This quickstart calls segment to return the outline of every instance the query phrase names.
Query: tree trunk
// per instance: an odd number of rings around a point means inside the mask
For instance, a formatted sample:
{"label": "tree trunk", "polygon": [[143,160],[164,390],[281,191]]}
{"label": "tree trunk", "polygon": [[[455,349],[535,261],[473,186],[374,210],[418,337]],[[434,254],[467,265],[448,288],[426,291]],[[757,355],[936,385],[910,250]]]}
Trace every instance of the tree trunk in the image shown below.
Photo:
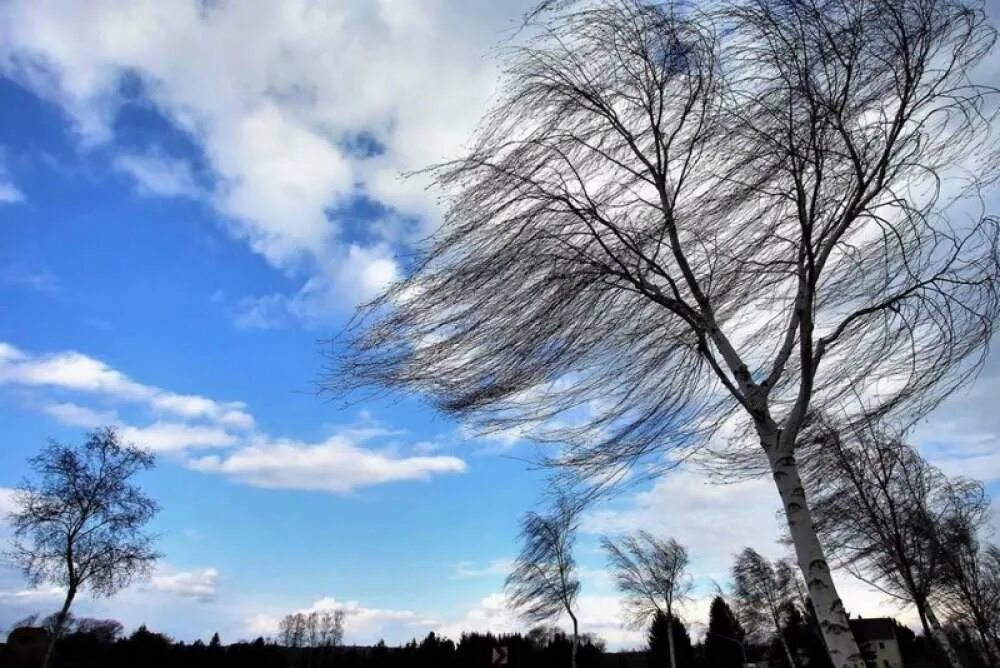
{"label": "tree trunk", "polygon": [[928,622],[931,628],[931,634],[946,657],[949,664],[952,668],[962,668],[962,664],[947,635],[944,631],[929,604],[925,609],[925,614]]}
{"label": "tree trunk", "polygon": [[799,566],[806,583],[807,587],[831,662],[835,668],[864,668],[863,659],[850,629],[848,617],[838,593],[814,526],[796,461],[790,447],[779,451],[777,434],[770,438],[762,441],[782,503]]}
{"label": "tree trunk", "polygon": [[[983,645],[983,650],[982,657],[988,666],[994,666],[998,665],[994,651],[993,633],[991,631],[988,624],[983,620],[981,615],[977,612],[974,620],[976,628]],[[1000,651],[1000,644],[997,644],[997,651]]]}
{"label": "tree trunk", "polygon": [[54,652],[55,645],[62,633],[65,622],[72,603],[75,597],[76,589],[74,586],[69,586],[63,606],[57,615],[56,620],[55,628],[51,631],[49,641],[42,661],[41,668],[48,668],[52,656]]}
{"label": "tree trunk", "polygon": [[667,638],[668,648],[669,668],[677,668],[674,638],[673,627],[674,629],[674,621],[671,613],[667,615],[668,624],[668,631]]}
{"label": "tree trunk", "polygon": [[571,614],[571,617],[573,625],[573,635],[571,653],[571,668],[577,668],[577,655],[579,643],[578,624],[576,616]]}
{"label": "tree trunk", "polygon": [[789,646],[785,638],[783,633],[779,630],[778,637],[783,649],[790,668],[796,668],[797,665],[792,654]]}

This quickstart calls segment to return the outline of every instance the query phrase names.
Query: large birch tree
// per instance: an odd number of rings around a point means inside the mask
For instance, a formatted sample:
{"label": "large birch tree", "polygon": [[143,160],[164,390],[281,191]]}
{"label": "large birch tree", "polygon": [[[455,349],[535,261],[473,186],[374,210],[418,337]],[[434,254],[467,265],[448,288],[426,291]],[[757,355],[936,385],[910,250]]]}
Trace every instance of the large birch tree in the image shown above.
{"label": "large birch tree", "polygon": [[862,421],[874,415],[910,420],[928,411],[978,369],[998,313],[998,224],[980,208],[983,189],[997,174],[989,136],[993,93],[969,77],[995,43],[980,3],[967,0],[721,0],[696,7],[676,1],[605,0],[592,3],[552,2],[542,6],[504,49],[505,67],[497,98],[464,155],[431,170],[446,206],[445,220],[406,276],[356,318],[329,384],[341,392],[370,386],[423,393],[439,409],[485,430],[513,429],[564,445],[553,461],[598,491],[633,470],[656,473],[711,442],[722,426],[741,425],[735,443],[754,443],[755,456],[775,481],[800,567],[835,667],[857,665],[861,658],[813,523],[797,460],[800,430],[816,407]]}

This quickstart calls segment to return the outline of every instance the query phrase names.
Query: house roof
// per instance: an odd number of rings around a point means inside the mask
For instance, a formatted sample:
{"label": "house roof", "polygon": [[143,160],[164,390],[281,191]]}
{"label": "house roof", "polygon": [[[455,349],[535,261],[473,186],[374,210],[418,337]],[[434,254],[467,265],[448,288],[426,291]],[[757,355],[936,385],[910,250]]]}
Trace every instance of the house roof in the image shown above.
{"label": "house roof", "polygon": [[861,618],[850,620],[851,629],[855,637],[858,642],[864,642],[874,640],[887,640],[895,638],[895,628],[894,621],[890,618]]}

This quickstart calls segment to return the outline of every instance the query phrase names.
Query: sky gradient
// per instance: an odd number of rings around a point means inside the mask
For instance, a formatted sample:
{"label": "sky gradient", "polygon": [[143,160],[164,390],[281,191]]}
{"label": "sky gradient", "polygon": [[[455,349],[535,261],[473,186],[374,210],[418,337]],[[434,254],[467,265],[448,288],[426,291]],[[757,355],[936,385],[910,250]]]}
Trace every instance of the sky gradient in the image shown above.
{"label": "sky gradient", "polygon": [[[338,605],[347,607],[346,642],[403,641],[427,632],[518,628],[502,605],[501,584],[516,550],[517,521],[543,491],[544,475],[524,463],[534,450],[516,436],[480,438],[409,396],[338,404],[315,392],[327,347],[354,307],[406,272],[416,243],[439,223],[441,210],[420,176],[400,180],[401,174],[456,154],[486,107],[497,76],[493,47],[507,37],[523,7],[515,3],[429,1],[263,2],[71,2],[13,0],[0,5],[0,425],[0,512],[10,508],[10,491],[27,471],[25,461],[49,438],[77,442],[90,427],[116,423],[127,439],[157,451],[159,465],[141,481],[164,508],[153,524],[165,556],[151,580],[109,600],[80,599],[76,613],[147,624],[180,639],[208,638],[217,630],[226,642],[275,633],[277,619],[287,612]],[[578,557],[584,571],[580,630],[599,633],[614,646],[638,645],[642,636],[621,626],[622,614],[597,544],[600,534],[643,528],[675,537],[690,548],[699,597],[689,607],[689,621],[703,621],[713,579],[723,583],[732,555],[748,544],[768,555],[781,555],[776,494],[767,480],[717,487],[696,471],[682,470],[593,510],[585,519]],[[1000,495],[999,358],[993,354],[980,380],[944,405],[914,433],[924,453],[947,471],[983,478]],[[16,571],[0,570],[0,630],[27,613],[53,611],[61,595],[49,589],[29,590]],[[851,612],[894,611],[860,583],[844,580],[844,600]],[[984,75],[1000,81],[996,55]]]}

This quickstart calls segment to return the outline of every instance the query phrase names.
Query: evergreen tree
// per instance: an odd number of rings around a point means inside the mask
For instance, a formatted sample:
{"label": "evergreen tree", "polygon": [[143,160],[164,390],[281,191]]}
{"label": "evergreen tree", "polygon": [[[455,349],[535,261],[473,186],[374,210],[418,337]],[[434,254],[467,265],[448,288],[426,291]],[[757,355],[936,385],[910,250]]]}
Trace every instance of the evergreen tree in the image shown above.
{"label": "evergreen tree", "polygon": [[695,666],[694,653],[689,634],[683,623],[674,617],[669,618],[662,612],[658,612],[654,617],[649,629],[648,635],[649,659],[650,668],[663,668],[669,665],[668,629],[672,630],[677,668],[689,668]]}
{"label": "evergreen tree", "polygon": [[731,608],[721,596],[716,596],[711,605],[708,631],[706,631],[704,665],[714,668],[739,668],[744,664],[745,649],[744,645],[745,633],[735,616]]}

